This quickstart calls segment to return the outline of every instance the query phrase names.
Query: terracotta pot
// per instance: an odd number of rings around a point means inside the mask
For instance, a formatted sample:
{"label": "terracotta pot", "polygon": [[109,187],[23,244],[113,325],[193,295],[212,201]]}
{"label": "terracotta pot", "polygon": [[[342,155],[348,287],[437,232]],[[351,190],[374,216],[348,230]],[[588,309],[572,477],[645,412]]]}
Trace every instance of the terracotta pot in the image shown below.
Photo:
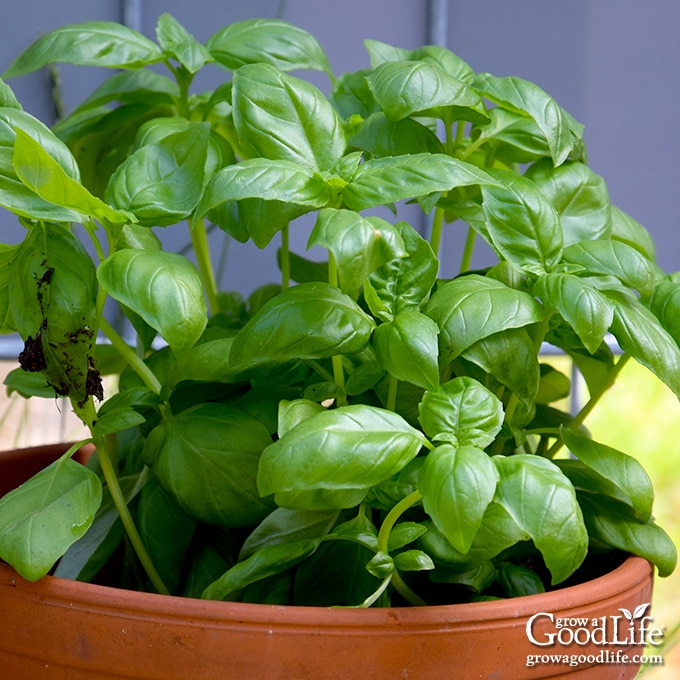
{"label": "terracotta pot", "polygon": [[[164,596],[85,584],[49,576],[35,583],[26,582],[8,566],[0,563],[0,668],[5,678],[79,680],[83,679],[136,678],[163,680],[336,679],[394,680],[400,678],[431,680],[459,678],[535,678],[544,677],[597,678],[633,678],[637,664],[597,663],[615,660],[617,651],[630,656],[643,653],[640,645],[628,644],[628,621],[622,617],[621,608],[631,611],[652,599],[652,568],[647,561],[632,556],[606,576],[542,595],[463,605],[363,610],[240,604]],[[49,454],[34,450],[0,455],[0,495],[35,469],[37,456],[49,461]],[[586,619],[568,624],[569,632],[553,645],[540,646],[527,639],[527,621],[539,612],[531,631],[536,641],[543,643],[559,632],[556,619]],[[528,667],[527,659],[550,655],[575,656],[577,665],[544,662]],[[607,624],[599,634],[593,633],[594,618]],[[619,640],[613,640],[612,627],[619,623]],[[574,634],[579,642],[566,643]]]}

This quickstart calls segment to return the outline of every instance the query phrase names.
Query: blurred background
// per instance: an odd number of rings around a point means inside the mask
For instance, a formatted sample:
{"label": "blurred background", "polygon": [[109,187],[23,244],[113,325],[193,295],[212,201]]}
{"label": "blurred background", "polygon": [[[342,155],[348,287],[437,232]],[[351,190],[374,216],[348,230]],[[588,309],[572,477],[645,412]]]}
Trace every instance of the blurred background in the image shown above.
{"label": "blurred background", "polygon": [[[591,168],[606,177],[613,203],[645,225],[656,239],[659,264],[668,271],[680,270],[680,200],[680,88],[677,75],[680,70],[680,4],[671,0],[461,0],[344,0],[338,3],[309,0],[71,0],[64,3],[24,0],[19,3],[3,2],[0,48],[0,72],[4,71],[16,55],[42,34],[62,25],[87,20],[114,20],[123,22],[153,38],[157,16],[168,11],[202,42],[225,24],[252,17],[280,17],[312,32],[326,49],[335,74],[370,66],[362,40],[369,38],[409,49],[432,42],[449,47],[478,71],[488,71],[498,76],[516,75],[539,84],[584,125]],[[637,454],[657,486],[656,516],[678,544],[680,537],[680,451],[680,406],[669,390],[643,369],[629,364],[602,411],[586,423],[600,441]],[[53,400],[24,402],[4,395],[0,393],[0,448],[78,437],[79,432],[66,404]],[[9,82],[25,109],[48,124],[56,121],[55,92],[47,69]],[[239,246],[239,257],[231,259],[226,251],[222,286],[248,294],[262,282],[260,271],[271,268],[272,255]],[[58,97],[66,112],[111,73],[98,70],[58,66]],[[654,614],[656,622],[671,629],[680,618],[680,575],[657,581]],[[666,654],[665,666],[652,669],[643,677],[660,680],[680,677],[680,648]],[[14,367],[20,345],[15,337],[0,337],[0,374]],[[0,213],[0,240],[6,244],[20,241],[22,229],[11,214]],[[199,88],[212,88],[225,77],[217,66],[196,81]],[[326,91],[329,80],[320,74],[314,82]],[[169,233],[162,236],[171,247],[181,247]],[[451,252],[452,263],[460,256]]]}

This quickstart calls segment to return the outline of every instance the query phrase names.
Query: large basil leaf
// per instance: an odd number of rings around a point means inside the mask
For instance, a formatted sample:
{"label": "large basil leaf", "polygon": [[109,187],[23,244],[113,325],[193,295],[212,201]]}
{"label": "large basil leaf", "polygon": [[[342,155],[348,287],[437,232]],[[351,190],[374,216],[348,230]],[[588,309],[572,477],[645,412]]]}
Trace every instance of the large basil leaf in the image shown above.
{"label": "large basil leaf", "polygon": [[91,525],[102,498],[102,486],[97,476],[86,467],[68,458],[61,458],[42,470],[28,481],[0,499],[0,558],[12,565],[26,580],[35,581],[47,574],[57,560],[71,545],[85,534]]}
{"label": "large basil leaf", "polygon": [[440,328],[440,351],[442,355],[442,361],[449,361],[478,341],[502,330],[521,327],[541,321],[545,316],[545,312],[537,301],[529,294],[509,287],[500,281],[473,274],[450,281],[438,288],[424,308],[424,312],[436,321]]}
{"label": "large basil leaf", "polygon": [[655,287],[649,304],[649,308],[675,340],[680,345],[680,283],[673,280],[665,280],[658,283]]}
{"label": "large basil leaf", "polygon": [[166,416],[163,422],[152,431],[146,443],[147,450],[154,456],[153,469],[163,487],[190,516],[203,522],[230,527],[253,525],[263,519],[273,508],[269,500],[261,498],[256,487],[257,468],[262,450],[272,442],[266,429],[260,422],[240,411],[222,404],[202,404],[172,416]]}
{"label": "large basil leaf", "polygon": [[575,143],[572,131],[573,125],[571,119],[552,97],[535,84],[517,77],[497,77],[487,73],[475,75],[472,85],[479,93],[500,106],[532,118],[544,135],[549,147],[554,165],[560,165],[565,161],[574,147]]}
{"label": "large basil leaf", "polygon": [[583,463],[617,487],[623,493],[634,512],[636,519],[646,523],[651,517],[654,494],[652,484],[647,474],[642,466],[635,458],[606,445],[598,443],[587,437],[572,430],[562,428],[562,439],[572,453]]}
{"label": "large basil leaf", "polygon": [[657,526],[653,521],[641,522],[614,506],[609,499],[587,494],[579,494],[579,501],[589,533],[595,539],[620,550],[641,556],[657,565],[660,577],[669,576],[674,570],[677,563],[677,551],[673,542],[663,529]]}
{"label": "large basil leaf", "polygon": [[548,198],[559,215],[565,246],[584,240],[592,240],[609,237],[611,231],[611,209],[606,181],[582,162],[569,161],[556,168],[550,159],[543,159],[529,168],[524,176],[534,182]]}
{"label": "large basil leaf", "polygon": [[561,259],[563,240],[560,222],[557,212],[543,192],[532,182],[510,171],[492,170],[491,173],[503,186],[482,186],[483,202],[483,209],[487,220],[486,231],[493,245],[506,260],[520,269],[540,274],[554,269]]}
{"label": "large basil leaf", "polygon": [[206,161],[210,136],[210,127],[208,123],[195,123],[184,130],[167,136],[157,142],[143,146],[129,156],[112,175],[105,195],[108,202],[119,209],[132,212],[140,223],[146,226],[166,226],[184,219],[193,211],[202,195]]}
{"label": "large basil leaf", "polygon": [[106,21],[89,21],[73,25],[64,26],[43,35],[17,57],[6,71],[3,77],[14,77],[34,71],[50,63],[63,62],[79,65],[115,68],[135,68],[160,61],[164,57],[159,47],[138,32],[119,23]]}
{"label": "large basil leaf", "polygon": [[611,207],[612,238],[626,243],[639,251],[652,262],[656,261],[656,250],[654,240],[651,234],[642,225],[629,215],[617,207],[613,205]]}
{"label": "large basil leaf", "polygon": [[499,475],[494,464],[489,456],[479,448],[467,445],[457,448],[448,444],[444,444],[428,454],[419,476],[418,486],[423,498],[423,506],[439,531],[444,535],[454,548],[463,553],[468,551],[476,534],[482,523],[484,515],[494,496]]}
{"label": "large basil leaf", "polygon": [[338,266],[339,287],[344,293],[355,294],[369,274],[393,259],[406,257],[407,253],[398,229],[385,220],[378,217],[363,217],[355,212],[347,210],[335,210],[330,208],[321,211],[308,241],[308,248],[314,245],[319,245],[329,250]]}
{"label": "large basil leaf", "polygon": [[341,120],[327,98],[312,84],[281,72],[266,64],[252,64],[241,68],[234,74],[233,97],[233,117],[241,148],[250,156],[292,161],[313,170],[330,171],[345,153],[346,142]]}
{"label": "large basil leaf", "polygon": [[327,358],[337,354],[352,354],[360,352],[366,346],[376,323],[349,297],[333,286],[319,282],[309,282],[289,288],[266,303],[250,321],[236,335],[231,349],[230,360],[235,371],[261,366],[274,365],[297,359],[314,359]]}
{"label": "large basil leaf", "polygon": [[426,435],[434,441],[444,441],[456,446],[472,446],[483,449],[493,441],[503,425],[504,415],[502,403],[494,394],[475,379],[465,376],[460,376],[445,383],[436,391],[426,392],[419,406],[419,420]]}
{"label": "large basil leaf", "polygon": [[529,534],[540,551],[552,576],[552,584],[561,583],[578,568],[587,554],[588,546],[588,535],[573,486],[556,465],[547,459],[527,454],[518,454],[510,457],[494,457],[500,476],[496,501],[504,507],[519,526]]}
{"label": "large basil leaf", "polygon": [[373,344],[378,358],[381,364],[389,374],[396,378],[430,390],[436,390],[439,385],[438,350],[437,336],[439,331],[436,323],[431,319],[417,310],[412,309],[399,312],[393,319],[378,326],[373,334]]}
{"label": "large basil leaf", "polygon": [[382,64],[374,69],[367,77],[368,84],[376,100],[389,119],[397,121],[414,115],[439,117],[449,123],[459,119],[482,123],[488,120],[485,106],[480,96],[464,82],[449,74],[432,61],[397,61]]}
{"label": "large basil leaf", "polygon": [[210,38],[206,45],[215,60],[233,71],[246,64],[259,63],[267,63],[283,71],[302,69],[315,69],[331,73],[330,65],[321,44],[311,34],[287,22],[277,19],[251,19],[233,23],[221,29]]}
{"label": "large basil leaf", "polygon": [[578,274],[595,275],[613,275],[627,286],[636,289],[644,296],[649,295],[657,281],[661,279],[663,274],[657,265],[642,254],[639,250],[620,241],[612,240],[593,240],[572,244],[564,250],[563,257],[564,261],[573,265],[578,265],[584,269]]}
{"label": "large basil leaf", "polygon": [[20,247],[19,245],[11,246],[4,244],[0,244],[0,333],[10,333],[16,330],[12,319],[11,308],[10,286],[11,280],[11,264],[18,252]]}
{"label": "large basil leaf", "polygon": [[371,406],[353,405],[334,410],[323,411],[299,423],[263,452],[257,480],[261,495],[273,494],[278,505],[295,509],[319,510],[348,508],[358,505],[366,496],[370,488],[392,477],[414,458],[425,442],[424,436],[395,413]]}
{"label": "large basil leaf", "polygon": [[159,251],[124,249],[112,254],[101,263],[98,270],[98,278],[101,285],[111,296],[140,316],[148,324],[158,332],[174,351],[180,352],[189,348],[198,340],[207,323],[207,311],[200,276],[195,266],[184,257],[178,254]]}
{"label": "large basil leaf", "polygon": [[498,181],[482,170],[471,164],[455,159],[443,154],[433,154],[424,153],[368,160],[360,166],[352,179],[342,190],[342,197],[347,207],[354,210],[360,210],[381,205],[386,205],[402,200],[416,198],[437,192],[447,191],[455,187],[483,184],[498,184]]}
{"label": "large basil leaf", "polygon": [[602,294],[586,281],[574,275],[553,272],[544,275],[535,283],[534,292],[548,307],[557,311],[576,333],[588,351],[593,355],[600,346],[612,322],[614,312],[612,303]]}

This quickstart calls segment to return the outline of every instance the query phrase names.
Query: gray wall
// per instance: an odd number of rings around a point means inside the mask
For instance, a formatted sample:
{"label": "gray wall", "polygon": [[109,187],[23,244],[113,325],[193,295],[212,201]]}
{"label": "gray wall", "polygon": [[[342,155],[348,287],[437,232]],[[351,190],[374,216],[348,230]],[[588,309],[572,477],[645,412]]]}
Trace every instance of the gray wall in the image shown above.
{"label": "gray wall", "polygon": [[[676,127],[680,117],[680,89],[676,81],[680,60],[680,4],[669,0],[480,0],[429,0],[347,0],[338,3],[318,0],[193,0],[73,0],[63,3],[46,3],[42,0],[24,0],[3,11],[0,46],[0,71],[5,69],[12,57],[42,33],[60,25],[88,19],[122,19],[124,3],[136,10],[131,21],[152,37],[157,16],[167,10],[203,41],[225,23],[256,16],[279,16],[315,33],[327,50],[334,71],[340,72],[369,66],[362,40],[368,37],[411,49],[429,40],[428,21],[433,5],[448,22],[439,38],[475,68],[499,75],[517,75],[540,84],[585,125],[591,166],[607,178],[613,201],[649,228],[656,239],[660,264],[668,270],[680,270],[680,243],[677,227],[680,208],[676,199],[680,185],[680,136]],[[239,257],[228,258],[224,285],[248,292],[262,280],[260,272],[270,266],[255,249],[239,247]],[[49,122],[52,112],[47,74],[43,72],[15,79],[10,83],[27,110]],[[62,90],[67,110],[104,75],[97,70],[62,67]],[[12,216],[0,215],[1,240],[18,240],[20,233]],[[302,240],[293,246],[304,248]]]}

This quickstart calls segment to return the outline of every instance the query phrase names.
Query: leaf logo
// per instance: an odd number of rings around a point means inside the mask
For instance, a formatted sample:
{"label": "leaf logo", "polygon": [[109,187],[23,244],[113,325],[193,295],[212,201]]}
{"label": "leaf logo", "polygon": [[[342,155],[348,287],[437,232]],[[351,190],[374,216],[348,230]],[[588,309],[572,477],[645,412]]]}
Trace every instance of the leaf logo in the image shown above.
{"label": "leaf logo", "polygon": [[647,609],[650,605],[650,603],[643,603],[637,607],[632,613],[628,610],[624,608],[620,608],[619,610],[628,621],[632,624],[635,620],[640,619],[644,616]]}

